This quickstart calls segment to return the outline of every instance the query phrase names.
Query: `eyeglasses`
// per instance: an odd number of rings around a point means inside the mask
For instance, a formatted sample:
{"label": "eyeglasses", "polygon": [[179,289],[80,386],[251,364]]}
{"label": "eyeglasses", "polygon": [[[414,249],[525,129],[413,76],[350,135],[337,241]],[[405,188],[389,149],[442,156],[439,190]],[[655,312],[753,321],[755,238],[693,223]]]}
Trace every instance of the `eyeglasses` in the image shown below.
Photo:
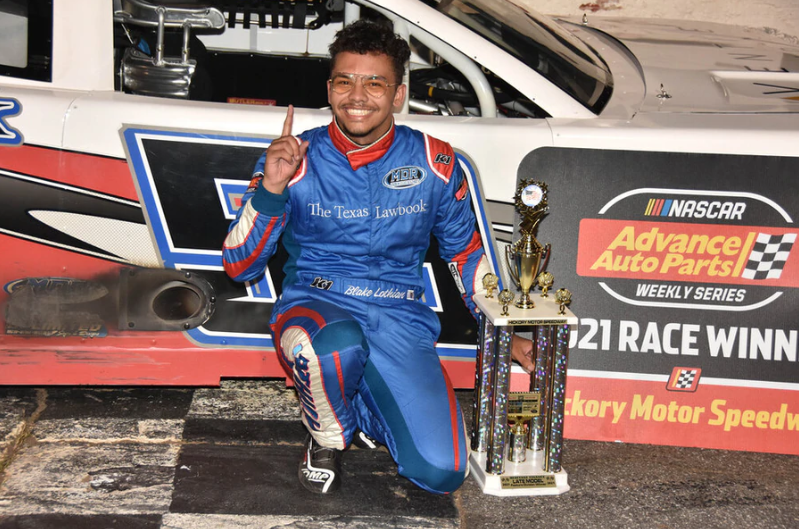
{"label": "eyeglasses", "polygon": [[400,83],[389,84],[387,79],[381,76],[373,75],[366,75],[346,73],[335,73],[330,80],[332,90],[339,94],[345,94],[350,92],[355,86],[356,79],[360,79],[362,87],[371,96],[377,98],[382,97],[390,86],[395,86]]}

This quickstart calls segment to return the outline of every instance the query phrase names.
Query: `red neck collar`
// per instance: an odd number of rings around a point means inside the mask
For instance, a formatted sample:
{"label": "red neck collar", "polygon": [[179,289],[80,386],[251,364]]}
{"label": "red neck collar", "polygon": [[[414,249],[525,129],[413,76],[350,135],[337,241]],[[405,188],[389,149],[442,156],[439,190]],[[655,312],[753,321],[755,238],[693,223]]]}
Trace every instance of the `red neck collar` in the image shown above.
{"label": "red neck collar", "polygon": [[386,153],[392,144],[395,136],[395,130],[393,120],[389,130],[377,140],[371,144],[364,146],[356,144],[343,133],[334,118],[328,128],[329,135],[334,145],[340,152],[346,156],[353,170],[357,170],[361,167],[378,159]]}

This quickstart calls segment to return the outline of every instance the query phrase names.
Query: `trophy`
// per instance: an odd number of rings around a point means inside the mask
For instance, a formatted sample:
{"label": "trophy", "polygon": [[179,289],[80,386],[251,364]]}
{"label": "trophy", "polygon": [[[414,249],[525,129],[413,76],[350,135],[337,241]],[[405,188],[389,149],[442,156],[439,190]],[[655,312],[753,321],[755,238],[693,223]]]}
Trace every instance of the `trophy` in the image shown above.
{"label": "trophy", "polygon": [[508,309],[508,305],[514,300],[514,293],[507,289],[503,289],[498,296],[498,300],[502,305],[502,310],[501,315],[505,316],[509,315]]}
{"label": "trophy", "polygon": [[541,297],[545,298],[548,297],[548,291],[554,283],[554,278],[553,274],[547,271],[543,271],[538,277],[537,281],[542,290]]}
{"label": "trophy", "polygon": [[541,270],[546,270],[551,248],[550,244],[543,246],[536,240],[535,235],[539,223],[548,212],[547,187],[544,183],[531,180],[520,180],[515,197],[515,205],[522,219],[520,225],[521,239],[506,247],[506,260],[511,277],[521,292],[519,300],[515,303],[516,307],[523,309],[530,309],[535,307],[529,294],[535,283],[536,278]]}
{"label": "trophy", "polygon": [[571,303],[571,292],[565,288],[561,288],[556,291],[556,300],[559,305],[559,314],[564,316],[566,306]]}
{"label": "trophy", "polygon": [[[522,179],[515,195],[516,208],[521,217],[520,230],[521,238],[506,248],[505,257],[511,279],[522,293],[519,300],[513,291],[505,288],[496,293],[498,280],[493,274],[486,274],[483,279],[486,295],[472,297],[479,310],[479,335],[475,374],[475,390],[469,462],[471,474],[485,493],[500,496],[543,495],[560,494],[569,490],[568,474],[562,466],[566,376],[571,329],[579,320],[568,308],[572,295],[566,288],[554,289],[555,277],[547,269],[552,246],[543,246],[535,239],[536,228],[548,211],[546,183]],[[511,366],[513,359],[514,329],[533,327],[531,354],[535,368],[511,392]],[[536,285],[543,290],[535,305],[529,297]]]}
{"label": "trophy", "polygon": [[498,277],[492,273],[488,273],[484,275],[482,282],[484,287],[486,291],[485,298],[493,298],[493,291],[497,288],[498,282]]}

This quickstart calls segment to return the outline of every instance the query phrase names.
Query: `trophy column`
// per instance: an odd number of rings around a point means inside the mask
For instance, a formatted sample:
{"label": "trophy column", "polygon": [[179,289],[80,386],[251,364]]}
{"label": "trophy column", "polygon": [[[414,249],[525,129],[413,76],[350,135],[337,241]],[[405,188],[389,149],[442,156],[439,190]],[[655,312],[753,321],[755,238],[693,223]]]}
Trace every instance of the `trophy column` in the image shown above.
{"label": "trophy column", "polygon": [[[521,309],[497,299],[478,296],[474,299],[481,311],[474,407],[474,425],[472,436],[471,473],[485,493],[500,496],[545,495],[560,494],[569,490],[567,472],[562,468],[563,422],[568,345],[571,326],[578,323],[577,317],[561,303],[550,298],[537,298],[533,309]],[[510,392],[511,340],[516,326],[534,326],[535,371],[530,377],[529,392]]]}
{"label": "trophy column", "polygon": [[480,327],[479,331],[480,339],[478,346],[478,351],[475,376],[475,393],[473,409],[474,422],[475,426],[472,431],[471,442],[471,449],[482,452],[486,452],[490,433],[492,412],[494,408],[493,397],[493,387],[495,358],[494,339],[495,329],[492,322],[481,315],[479,323]]}

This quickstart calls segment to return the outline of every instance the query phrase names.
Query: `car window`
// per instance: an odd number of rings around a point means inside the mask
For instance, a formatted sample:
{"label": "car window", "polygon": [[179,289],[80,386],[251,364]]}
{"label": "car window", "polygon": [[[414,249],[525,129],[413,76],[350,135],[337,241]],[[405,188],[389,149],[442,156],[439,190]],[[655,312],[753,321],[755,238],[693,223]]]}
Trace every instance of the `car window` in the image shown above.
{"label": "car window", "polygon": [[[464,73],[418,41],[412,37],[409,42],[413,51],[410,74],[410,108],[413,113],[462,116],[483,116],[476,93],[470,81]],[[495,74],[483,65],[478,65],[490,86],[497,110],[497,116],[513,118],[549,118],[549,114],[511,85]]]}
{"label": "car window", "polygon": [[52,41],[52,0],[0,0],[0,75],[40,81],[51,81]]}
{"label": "car window", "polygon": [[485,38],[526,64],[570,95],[591,111],[598,114],[607,102],[612,91],[612,77],[606,65],[595,51],[556,23],[510,3],[498,4],[489,0],[448,0],[444,1],[428,0],[442,13]]}

